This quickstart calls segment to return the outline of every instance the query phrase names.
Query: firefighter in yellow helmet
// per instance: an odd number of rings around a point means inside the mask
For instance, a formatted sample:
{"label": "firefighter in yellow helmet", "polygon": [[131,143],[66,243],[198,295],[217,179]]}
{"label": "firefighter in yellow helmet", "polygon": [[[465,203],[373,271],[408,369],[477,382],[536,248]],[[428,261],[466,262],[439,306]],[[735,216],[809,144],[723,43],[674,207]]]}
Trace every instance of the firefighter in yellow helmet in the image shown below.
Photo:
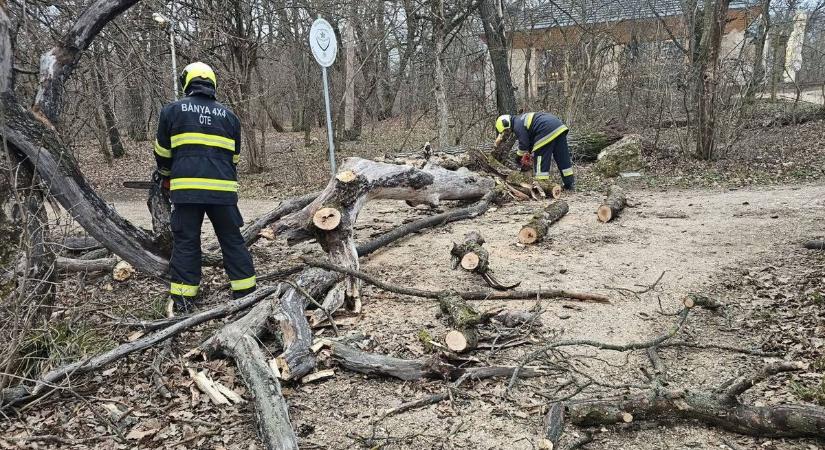
{"label": "firefighter in yellow helmet", "polygon": [[222,250],[224,265],[235,299],[255,290],[256,282],[253,262],[240,231],[243,221],[238,205],[238,183],[237,168],[241,146],[241,130],[239,118],[227,107],[216,101],[217,78],[211,67],[203,62],[195,62],[186,66],[180,76],[180,84],[185,96],[179,100],[165,106],[161,111],[154,148],[158,174],[164,178],[164,186],[168,186],[173,207],[171,221],[173,237],[173,249],[170,261],[170,296],[177,312],[188,312],[193,308],[201,279],[201,229],[204,215],[209,217]]}
{"label": "firefighter in yellow helmet", "polygon": [[566,190],[573,190],[575,186],[575,178],[567,138],[568,129],[559,118],[551,114],[543,112],[531,112],[518,115],[502,115],[497,118],[495,127],[500,139],[504,138],[505,133],[514,132],[518,141],[518,150],[516,154],[521,157],[522,166],[532,167],[535,179],[540,180],[549,179],[552,160],[555,160],[562,179],[563,185]]}

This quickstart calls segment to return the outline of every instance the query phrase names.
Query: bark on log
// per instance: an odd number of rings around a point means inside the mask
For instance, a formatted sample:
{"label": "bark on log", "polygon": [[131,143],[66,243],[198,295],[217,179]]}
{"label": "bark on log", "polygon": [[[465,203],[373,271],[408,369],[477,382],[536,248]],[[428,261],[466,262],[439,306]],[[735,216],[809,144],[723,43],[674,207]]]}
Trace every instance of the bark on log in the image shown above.
{"label": "bark on log", "polygon": [[599,221],[606,223],[616,218],[626,205],[627,201],[624,191],[619,187],[614,185],[610,187],[607,193],[606,199],[598,209],[597,214]]}
{"label": "bark on log", "polygon": [[58,257],[55,262],[56,267],[59,271],[66,272],[92,272],[111,271],[117,263],[117,259],[113,257],[90,260],[77,259],[62,257]]}
{"label": "bark on log", "polygon": [[474,349],[478,344],[478,334],[477,327],[481,320],[481,316],[479,312],[472,307],[463,299],[459,296],[453,293],[449,293],[439,298],[439,304],[441,312],[443,313],[452,329],[447,332],[444,339],[445,343],[449,349],[458,353],[462,353]]}
{"label": "bark on log", "polygon": [[[318,241],[332,263],[357,270],[359,266],[358,255],[353,236],[353,228],[361,209],[366,202],[373,199],[387,199],[404,200],[412,204],[438,205],[442,200],[472,200],[481,198],[493,189],[493,181],[464,170],[450,171],[428,163],[422,170],[413,167],[381,163],[358,158],[346,158],[338,173],[315,200],[304,208],[285,217],[272,226],[276,234],[286,233],[290,244],[314,238]],[[346,303],[349,308],[356,312],[360,311],[360,296],[358,279],[348,276],[337,289],[332,289],[323,304],[323,308],[330,314]],[[318,226],[316,214],[322,209],[326,211],[336,210],[341,220],[334,227]]]}
{"label": "bark on log", "polygon": [[67,378],[97,371],[109,364],[137,351],[145,350],[196,325],[232,314],[247,308],[279,290],[274,287],[265,287],[246,296],[212,309],[195,314],[160,331],[143,337],[135,341],[126,343],[104,353],[79,361],[56,368],[41,376],[32,387],[20,386],[14,389],[5,389],[0,392],[0,411],[31,401],[49,392]]}
{"label": "bark on log", "polygon": [[[366,352],[341,343],[331,343],[332,356],[342,368],[362,374],[380,376],[387,376],[406,381],[429,379],[455,380],[465,375],[469,378],[474,379],[502,378],[511,376],[517,367],[500,366],[482,367],[459,367],[443,361],[437,356],[422,359],[412,360],[402,359],[374,353]],[[546,376],[547,372],[537,368],[524,367],[518,373],[524,378]]]}
{"label": "bark on log", "polygon": [[548,450],[552,450],[556,448],[563,432],[565,415],[564,413],[565,409],[564,404],[556,402],[551,404],[545,417],[543,425],[544,427],[544,448]]}
{"label": "bark on log", "polygon": [[153,238],[155,242],[164,255],[171,255],[172,247],[171,212],[171,200],[169,191],[162,188],[161,181],[159,174],[155,172],[150,187],[147,201],[147,205],[152,221]]}
{"label": "bark on log", "polygon": [[13,69],[14,58],[11,37],[12,24],[5,10],[5,4],[0,6],[0,92],[12,91],[14,78]]}
{"label": "bark on log", "polygon": [[[290,379],[299,378],[311,371],[315,365],[314,353],[310,349],[312,342],[312,333],[304,314],[309,301],[303,294],[292,285],[284,284],[279,301],[260,303],[243,317],[226,325],[201,345],[202,349],[211,356],[225,355],[232,356],[232,346],[239,336],[249,335],[256,339],[261,339],[266,331],[272,333],[284,351],[277,359],[283,377]],[[339,278],[331,272],[316,269],[307,269],[300,273],[293,283],[315,299],[327,293]]]}
{"label": "bark on log", "polygon": [[549,227],[554,223],[562,218],[569,210],[568,204],[565,201],[559,200],[553,202],[542,211],[536,214],[527,224],[523,226],[518,235],[519,242],[523,244],[534,244],[542,241],[546,238]]}
{"label": "bark on log", "polygon": [[815,250],[825,250],[825,240],[808,240],[804,245],[805,248]]}
{"label": "bark on log", "polygon": [[63,239],[61,246],[65,251],[72,252],[86,252],[103,247],[97,240],[90,236],[68,236]]}
{"label": "bark on log", "polygon": [[666,419],[695,420],[736,433],[764,437],[786,437],[791,438],[806,437],[825,438],[825,408],[811,405],[783,405],[755,406],[742,404],[735,397],[758,382],[776,373],[799,370],[803,367],[795,363],[782,362],[770,365],[750,376],[742,377],[728,389],[718,388],[714,391],[666,390],[656,389],[621,398],[605,399],[568,404],[567,408],[571,423],[581,426],[601,426],[620,423],[626,419],[625,413],[631,415],[633,420],[653,420]]}

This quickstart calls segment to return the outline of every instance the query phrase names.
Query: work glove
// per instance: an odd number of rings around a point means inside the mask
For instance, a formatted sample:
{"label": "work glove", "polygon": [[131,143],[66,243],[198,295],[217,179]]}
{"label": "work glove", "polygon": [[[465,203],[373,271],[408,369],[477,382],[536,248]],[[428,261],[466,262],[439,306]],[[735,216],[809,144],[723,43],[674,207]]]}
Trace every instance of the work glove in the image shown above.
{"label": "work glove", "polygon": [[156,169],[152,175],[152,182],[159,184],[161,188],[168,191],[170,188],[170,180],[168,176],[163,175]]}
{"label": "work glove", "polygon": [[531,153],[527,153],[521,157],[520,162],[522,169],[527,170],[532,169],[533,163],[533,159]]}

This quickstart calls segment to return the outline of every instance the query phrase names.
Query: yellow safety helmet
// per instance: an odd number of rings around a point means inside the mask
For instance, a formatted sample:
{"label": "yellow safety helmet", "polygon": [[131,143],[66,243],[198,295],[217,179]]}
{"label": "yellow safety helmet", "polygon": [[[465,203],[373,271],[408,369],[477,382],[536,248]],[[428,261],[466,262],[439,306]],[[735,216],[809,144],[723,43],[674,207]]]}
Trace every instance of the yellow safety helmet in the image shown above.
{"label": "yellow safety helmet", "polygon": [[180,76],[180,85],[185,93],[191,81],[198,79],[212,83],[213,87],[217,87],[216,75],[210,66],[202,62],[194,62],[186,66],[183,70]]}
{"label": "yellow safety helmet", "polygon": [[503,133],[507,129],[511,128],[511,115],[500,115],[497,119],[495,125],[496,130],[499,134]]}

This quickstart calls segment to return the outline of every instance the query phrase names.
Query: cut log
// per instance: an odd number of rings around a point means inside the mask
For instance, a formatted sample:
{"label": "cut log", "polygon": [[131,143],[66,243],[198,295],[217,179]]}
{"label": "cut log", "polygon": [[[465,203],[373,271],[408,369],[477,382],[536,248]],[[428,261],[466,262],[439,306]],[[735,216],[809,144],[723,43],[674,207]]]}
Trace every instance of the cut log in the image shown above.
{"label": "cut log", "polygon": [[341,223],[341,213],[336,208],[326,207],[318,210],[313,216],[313,224],[320,229],[326,231],[334,230]]}
{"label": "cut log", "polygon": [[757,383],[776,373],[800,370],[803,366],[796,363],[781,362],[769,365],[751,375],[724,383],[714,391],[653,389],[638,394],[616,398],[595,400],[568,404],[567,410],[571,423],[580,426],[602,426],[626,422],[632,420],[679,419],[689,421],[696,420],[731,432],[762,437],[782,437],[795,438],[804,437],[825,438],[825,408],[817,406],[785,404],[765,406],[753,406],[740,403],[735,397]]}
{"label": "cut log", "polygon": [[482,246],[486,240],[476,231],[472,231],[465,235],[464,240],[461,244],[454,243],[450,252],[451,256],[453,269],[456,269],[459,265],[465,270],[483,274],[488,270],[489,264],[489,254]]}
{"label": "cut log", "polygon": [[68,236],[63,239],[62,246],[66,251],[73,252],[86,252],[103,247],[97,240],[90,236]]}
{"label": "cut log", "polygon": [[463,353],[475,349],[478,345],[478,333],[476,329],[463,329],[461,330],[451,330],[446,333],[444,340],[447,348],[456,353]]}
{"label": "cut log", "polygon": [[[358,255],[353,236],[353,228],[361,209],[366,202],[373,199],[385,199],[404,200],[412,204],[438,205],[442,200],[473,200],[481,198],[493,189],[494,182],[490,179],[481,177],[466,170],[450,171],[428,163],[423,169],[383,163],[357,158],[346,158],[338,173],[315,200],[304,208],[285,217],[273,225],[276,235],[286,233],[288,243],[292,244],[314,238],[318,241],[332,263],[358,270]],[[321,305],[330,315],[344,304],[357,313],[360,309],[360,284],[355,277],[346,277],[339,289],[334,289]]]}
{"label": "cut log", "polygon": [[808,240],[804,245],[805,248],[815,250],[825,250],[825,240]]}
{"label": "cut log", "polygon": [[444,340],[447,347],[451,350],[457,353],[461,353],[474,349],[478,344],[478,334],[477,327],[481,320],[481,314],[473,308],[463,299],[459,296],[453,293],[449,293],[439,298],[439,303],[440,309],[453,329],[446,334]]}
{"label": "cut log", "polygon": [[522,244],[534,244],[543,241],[546,237],[550,226],[554,223],[562,218],[568,212],[569,208],[567,202],[560,200],[553,202],[542,211],[536,214],[520,231],[518,235],[519,242]]}
{"label": "cut log", "polygon": [[614,185],[610,187],[605,200],[598,209],[597,214],[599,221],[606,223],[618,217],[619,213],[623,210],[627,203],[626,195],[620,187]]}

